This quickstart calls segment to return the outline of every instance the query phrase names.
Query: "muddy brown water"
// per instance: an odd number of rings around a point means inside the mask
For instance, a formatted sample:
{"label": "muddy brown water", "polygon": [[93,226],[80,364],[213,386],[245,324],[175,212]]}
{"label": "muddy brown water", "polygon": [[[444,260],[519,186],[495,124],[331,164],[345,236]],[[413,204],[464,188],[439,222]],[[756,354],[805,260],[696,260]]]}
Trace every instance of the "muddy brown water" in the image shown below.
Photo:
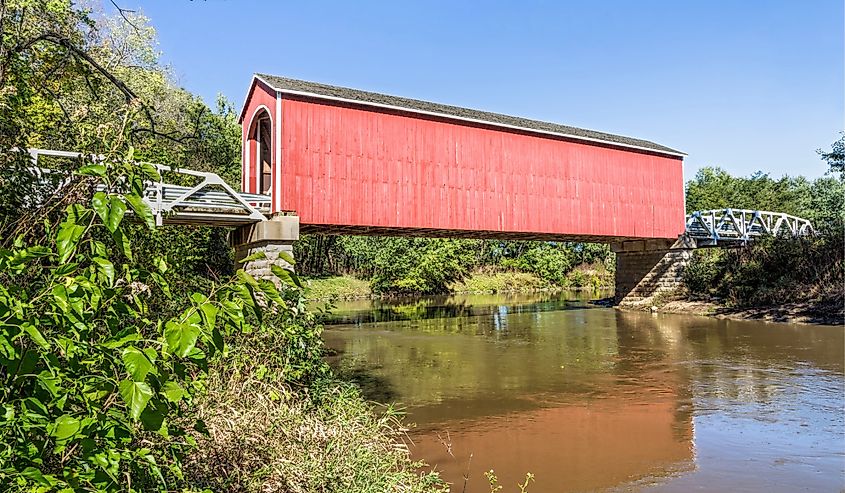
{"label": "muddy brown water", "polygon": [[529,492],[614,491],[663,491],[839,492],[845,488],[845,328],[721,320],[695,316],[627,312],[589,305],[586,294],[555,294],[458,296],[410,300],[346,302],[336,306],[324,333],[327,345],[338,352],[329,361],[340,371],[356,380],[370,400],[401,405],[416,425],[408,434],[412,457],[427,462],[452,484],[452,492],[490,492],[484,471],[494,470],[505,492],[519,491],[516,485],[529,472],[536,476]]}

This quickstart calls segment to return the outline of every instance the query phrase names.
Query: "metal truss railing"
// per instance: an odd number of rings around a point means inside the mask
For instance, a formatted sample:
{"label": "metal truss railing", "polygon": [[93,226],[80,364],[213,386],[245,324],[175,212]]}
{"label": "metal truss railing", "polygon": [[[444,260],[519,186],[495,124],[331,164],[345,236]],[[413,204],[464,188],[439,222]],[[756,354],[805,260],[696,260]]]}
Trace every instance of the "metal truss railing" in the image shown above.
{"label": "metal truss railing", "polygon": [[[270,214],[270,196],[237,192],[215,173],[172,168],[166,165],[150,163],[162,174],[170,173],[187,177],[196,184],[186,186],[167,183],[162,180],[157,182],[147,182],[144,194],[144,200],[153,212],[157,225],[168,224],[203,224],[219,226],[235,226],[267,220],[266,214]],[[29,149],[36,175],[40,176],[51,171],[39,167],[39,157],[76,158],[83,157],[82,153],[37,149]]]}
{"label": "metal truss railing", "polygon": [[812,235],[814,230],[810,221],[783,213],[751,210],[726,208],[713,210],[697,211],[686,216],[686,234],[697,241],[700,246],[709,246],[728,243],[745,242],[764,235],[787,235],[793,237]]}

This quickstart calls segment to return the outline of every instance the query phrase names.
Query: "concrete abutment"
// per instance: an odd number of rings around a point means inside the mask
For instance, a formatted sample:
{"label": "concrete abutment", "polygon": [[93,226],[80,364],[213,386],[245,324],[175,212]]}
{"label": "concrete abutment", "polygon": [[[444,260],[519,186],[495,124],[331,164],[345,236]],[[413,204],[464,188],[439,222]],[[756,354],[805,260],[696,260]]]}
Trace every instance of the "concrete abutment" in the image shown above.
{"label": "concrete abutment", "polygon": [[695,246],[695,242],[683,236],[676,240],[640,240],[621,242],[612,244],[612,249],[616,254],[615,300],[621,307],[642,308],[653,305],[655,296],[676,290],[683,286],[683,273],[692,255]]}
{"label": "concrete abutment", "polygon": [[[242,268],[254,277],[260,279],[268,279],[277,281],[270,268],[274,264],[284,268],[292,267],[287,261],[280,257],[280,253],[284,252],[293,257],[293,245],[299,238],[299,217],[294,215],[275,215],[268,220],[241,227],[233,232],[231,238],[231,243],[235,250],[236,268]],[[243,259],[258,252],[264,253],[266,258],[250,261],[243,265],[239,262]]]}

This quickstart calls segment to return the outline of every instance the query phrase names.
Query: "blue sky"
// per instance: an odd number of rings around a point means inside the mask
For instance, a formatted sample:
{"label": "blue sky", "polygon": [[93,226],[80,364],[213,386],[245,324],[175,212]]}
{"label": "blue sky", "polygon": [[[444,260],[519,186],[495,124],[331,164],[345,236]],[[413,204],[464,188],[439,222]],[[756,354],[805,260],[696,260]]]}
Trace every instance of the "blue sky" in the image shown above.
{"label": "blue sky", "polygon": [[124,8],[140,8],[157,28],[164,61],[172,65],[181,85],[211,102],[221,92],[240,106],[253,72],[262,72],[504,113],[648,139],[686,152],[685,175],[690,179],[701,166],[717,165],[742,176],[760,170],[776,175],[822,176],[826,169],[814,149],[829,148],[845,125],[843,0],[769,1],[676,0],[556,1],[335,1],[117,0]]}

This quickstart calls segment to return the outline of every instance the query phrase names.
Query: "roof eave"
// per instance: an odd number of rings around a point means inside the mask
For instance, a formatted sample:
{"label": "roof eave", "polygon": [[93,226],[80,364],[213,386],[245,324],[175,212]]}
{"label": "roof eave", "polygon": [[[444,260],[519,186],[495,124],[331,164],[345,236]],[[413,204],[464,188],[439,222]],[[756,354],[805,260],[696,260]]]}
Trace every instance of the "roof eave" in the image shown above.
{"label": "roof eave", "polygon": [[254,74],[250,90],[251,91],[256,79],[260,81],[279,93],[351,104],[367,106],[396,111],[418,114],[446,119],[485,125],[502,128],[581,141],[597,143],[613,147],[618,147],[682,158],[689,155],[673,149],[664,150],[594,138],[570,134],[508,124],[441,113],[356,99],[337,97],[312,92],[292,90],[274,85],[258,74]]}

